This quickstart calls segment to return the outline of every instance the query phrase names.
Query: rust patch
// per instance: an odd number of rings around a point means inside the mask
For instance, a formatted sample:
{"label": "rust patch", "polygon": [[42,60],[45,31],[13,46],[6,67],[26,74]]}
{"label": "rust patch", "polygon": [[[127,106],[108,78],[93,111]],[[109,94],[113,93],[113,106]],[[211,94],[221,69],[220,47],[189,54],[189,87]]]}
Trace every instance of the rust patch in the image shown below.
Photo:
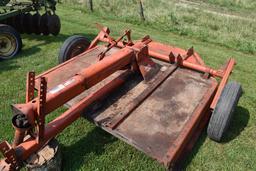
{"label": "rust patch", "polygon": [[[210,85],[210,81],[202,78],[199,73],[192,72],[192,77],[189,71],[182,69],[178,69],[160,86],[156,90],[153,94],[148,97],[139,107],[135,109],[132,113],[116,130],[120,136],[128,138],[131,144],[148,154],[152,157],[162,160],[169,148],[176,139],[182,129],[192,115],[194,110],[203,97]],[[201,80],[199,82],[195,80]],[[126,103],[121,105],[127,105]]]}
{"label": "rust patch", "polygon": [[[128,82],[107,97],[99,101],[94,104],[84,112],[86,117],[100,127],[144,152],[153,158],[163,161],[167,151],[173,144],[188,121],[196,107],[200,102],[207,90],[211,84],[211,79],[202,79],[201,73],[179,68],[170,76],[151,94],[141,103],[139,98],[147,88],[155,84],[154,79],[149,82],[144,82],[142,77],[138,74],[132,75]],[[109,123],[114,122],[116,117],[121,117],[129,112],[128,106],[135,106],[139,103],[141,104],[114,130],[108,128]],[[79,99],[84,98],[86,93],[82,96],[74,99],[73,103],[80,101]]]}

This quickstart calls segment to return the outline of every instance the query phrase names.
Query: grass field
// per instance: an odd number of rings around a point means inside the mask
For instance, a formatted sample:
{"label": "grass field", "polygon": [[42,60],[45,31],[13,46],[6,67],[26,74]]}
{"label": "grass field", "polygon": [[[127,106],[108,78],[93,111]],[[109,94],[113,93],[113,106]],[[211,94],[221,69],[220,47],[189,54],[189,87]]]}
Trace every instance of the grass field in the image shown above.
{"label": "grass field", "polygon": [[[57,37],[44,37],[32,35],[22,35],[24,46],[22,51],[17,57],[7,61],[0,61],[0,120],[1,118],[0,140],[6,139],[11,142],[13,134],[13,130],[10,121],[12,115],[9,105],[13,103],[19,103],[24,102],[25,96],[25,77],[27,71],[33,70],[40,73],[56,65],[57,65],[57,57],[59,48],[67,37],[74,34],[82,34],[92,39],[98,32],[93,23],[99,22],[111,28],[114,36],[119,35],[123,29],[130,28],[133,30],[133,38],[136,39],[140,38],[149,33],[152,38],[161,42],[178,46],[186,49],[193,46],[197,52],[201,55],[208,65],[216,68],[223,64],[228,57],[234,57],[237,62],[235,69],[230,79],[235,80],[241,83],[244,89],[244,93],[239,103],[233,119],[228,133],[223,142],[219,144],[209,140],[204,132],[192,152],[184,162],[184,168],[187,170],[256,170],[256,147],[255,143],[256,135],[256,77],[255,38],[256,24],[254,18],[247,20],[217,16],[212,19],[213,14],[201,13],[195,10],[195,12],[185,8],[183,12],[176,10],[175,16],[180,16],[177,18],[178,26],[172,25],[178,29],[171,29],[166,24],[164,19],[160,22],[153,20],[142,24],[138,23],[138,19],[134,16],[132,21],[121,15],[115,18],[115,14],[111,15],[106,15],[107,10],[104,12],[96,11],[95,14],[86,13],[79,7],[72,7],[65,5],[58,5],[58,12],[62,20],[62,29],[61,34]],[[96,171],[107,170],[143,170],[147,171],[164,170],[162,166],[142,153],[108,134],[81,118],[73,124],[57,137],[61,144],[64,157],[64,161],[63,166],[64,170],[91,170]],[[244,11],[244,9],[248,10],[248,14],[252,17],[254,9],[241,5],[237,5],[236,10],[239,16],[247,15]],[[54,112],[52,117],[57,115],[65,110],[63,108]],[[189,23],[190,19],[183,19],[189,16],[188,13],[191,13],[193,23]],[[212,29],[210,24],[215,24],[219,28],[216,30]],[[219,7],[227,8],[222,4],[215,4],[215,8]],[[189,30],[186,34],[179,32],[185,28]],[[201,34],[206,34],[200,38]],[[210,1],[205,5],[211,4]]]}

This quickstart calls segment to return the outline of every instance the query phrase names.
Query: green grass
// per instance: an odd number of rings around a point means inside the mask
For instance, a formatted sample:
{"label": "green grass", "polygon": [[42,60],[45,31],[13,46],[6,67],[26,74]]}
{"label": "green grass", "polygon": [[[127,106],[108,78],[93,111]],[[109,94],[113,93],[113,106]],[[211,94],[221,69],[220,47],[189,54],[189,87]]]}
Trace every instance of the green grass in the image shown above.
{"label": "green grass", "polygon": [[[209,0],[210,1],[205,0],[203,4],[193,4],[187,2],[195,2],[193,1],[186,1],[186,2],[175,0],[161,0],[157,1],[153,0],[143,1],[144,7],[144,12],[146,20],[143,25],[163,31],[171,32],[182,36],[191,37],[204,41],[229,48],[233,48],[246,53],[256,54],[256,42],[255,44],[256,37],[256,13],[255,2],[252,0],[247,0],[248,4],[243,1],[219,0],[213,5],[213,1]],[[112,0],[94,0],[94,9],[97,14],[101,16],[107,16],[112,19],[141,25],[138,9],[138,5],[136,0],[129,1],[125,0],[116,1]],[[86,7],[81,5],[77,7],[86,11]],[[226,14],[225,18],[216,13]],[[229,8],[236,7],[236,11]],[[232,3],[237,5],[227,5]],[[247,9],[250,5],[251,9]],[[71,0],[75,3],[76,0]],[[232,15],[231,17],[227,15]],[[67,1],[69,0],[62,0]]]}
{"label": "green grass", "polygon": [[[209,140],[204,132],[192,152],[184,162],[186,170],[256,170],[256,147],[255,143],[256,135],[256,105],[256,92],[255,88],[256,82],[256,59],[254,53],[249,53],[242,48],[238,48],[234,43],[228,46],[222,46],[228,36],[224,34],[226,28],[220,27],[217,33],[200,22],[196,28],[205,32],[206,36],[205,40],[198,36],[197,30],[192,29],[190,35],[182,34],[177,34],[178,32],[166,28],[160,29],[164,23],[154,23],[139,24],[137,20],[133,21],[106,15],[104,17],[99,11],[92,15],[80,11],[79,8],[72,8],[61,4],[58,8],[58,13],[61,17],[62,21],[62,29],[61,34],[57,37],[46,37],[31,35],[23,35],[24,47],[22,53],[15,58],[7,61],[1,61],[0,66],[0,120],[1,118],[0,140],[6,139],[11,142],[13,134],[13,130],[10,121],[12,115],[9,105],[13,103],[19,103],[24,102],[25,96],[25,77],[27,71],[33,70],[40,73],[58,64],[57,59],[58,49],[67,37],[74,34],[82,34],[91,39],[97,34],[98,30],[95,28],[94,23],[98,22],[110,27],[114,36],[120,35],[123,29],[131,28],[133,32],[133,38],[137,39],[149,34],[155,40],[168,44],[172,44],[186,49],[193,46],[206,62],[209,65],[216,68],[223,64],[227,58],[232,57],[236,58],[237,64],[231,78],[241,83],[244,89],[244,93],[240,101],[230,128],[224,142],[219,144]],[[66,129],[58,137],[63,151],[64,159],[63,166],[65,170],[143,170],[147,171],[160,170],[165,170],[162,166],[139,151],[106,133],[85,120],[80,119]],[[228,27],[232,27],[231,32],[226,33],[236,35],[245,34],[244,30],[239,33],[235,31],[236,26],[230,26],[226,23],[222,23]],[[256,27],[254,21],[244,26],[245,31]],[[196,18],[192,25],[201,17],[196,11],[192,16]],[[59,114],[65,110],[61,109],[53,113],[53,117]],[[183,28],[191,29],[187,23],[190,19],[185,22]],[[209,37],[210,31],[212,35],[216,34],[217,38]],[[256,36],[250,31],[248,31],[249,36]],[[213,21],[219,22],[221,18]]]}
{"label": "green grass", "polygon": [[256,1],[252,0],[193,0],[195,1],[208,3],[213,5],[217,5],[221,7],[225,7],[230,9],[233,10],[239,10],[243,9],[248,10],[255,10],[256,6]]}

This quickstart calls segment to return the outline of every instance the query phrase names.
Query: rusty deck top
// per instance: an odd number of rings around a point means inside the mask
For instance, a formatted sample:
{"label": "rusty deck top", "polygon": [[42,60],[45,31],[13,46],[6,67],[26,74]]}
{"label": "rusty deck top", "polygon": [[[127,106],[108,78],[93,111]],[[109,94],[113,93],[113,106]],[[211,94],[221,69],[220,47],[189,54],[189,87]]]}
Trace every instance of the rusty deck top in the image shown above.
{"label": "rusty deck top", "polygon": [[[217,86],[216,80],[211,78],[207,79],[203,78],[201,73],[186,69],[180,68],[175,65],[156,61],[160,65],[161,69],[154,79],[146,83],[139,74],[132,74],[125,84],[102,101],[95,103],[85,111],[85,117],[115,136],[123,140],[161,162],[164,162],[170,149],[174,148],[178,141],[185,139],[187,137],[181,137],[193,118],[205,114],[201,112],[197,113],[199,108],[207,108],[208,103]],[[104,47],[99,46],[94,49],[75,58],[71,59],[72,61],[58,66],[46,73],[42,74],[48,78],[48,88],[50,89],[59,84],[67,80],[76,73],[97,61],[96,57]],[[120,75],[124,71],[120,71],[113,74],[109,77],[78,96],[67,103],[67,106],[72,106],[91,93],[96,91],[109,82]],[[128,116],[113,128],[113,123],[117,123],[123,115]],[[119,50],[116,48],[108,52],[108,55],[115,53]],[[167,78],[163,79],[164,75]],[[167,161],[172,161],[172,158]]]}
{"label": "rusty deck top", "polygon": [[[172,75],[166,80],[145,100],[120,124],[114,129],[109,128],[110,123],[115,121],[120,115],[125,115],[134,103],[138,103],[137,99],[150,87],[145,83],[137,75],[115,93],[110,96],[95,107],[96,110],[85,113],[86,117],[95,122],[99,126],[107,131],[139,149],[154,158],[162,162],[166,156],[169,149],[171,147],[195,113],[194,112],[199,104],[206,106],[203,101],[207,92],[210,91],[213,93],[211,79],[206,80],[202,78],[200,74],[184,69],[176,69]],[[210,98],[210,96],[205,98]]]}

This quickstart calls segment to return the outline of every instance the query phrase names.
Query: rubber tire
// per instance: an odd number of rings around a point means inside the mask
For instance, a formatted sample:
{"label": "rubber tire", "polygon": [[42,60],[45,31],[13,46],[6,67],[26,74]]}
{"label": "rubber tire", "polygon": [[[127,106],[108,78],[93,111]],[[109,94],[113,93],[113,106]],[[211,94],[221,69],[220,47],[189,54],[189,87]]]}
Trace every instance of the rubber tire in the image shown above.
{"label": "rubber tire", "polygon": [[49,14],[46,13],[41,16],[40,25],[40,32],[44,35],[46,36],[50,34],[48,26],[48,22]]}
{"label": "rubber tire", "polygon": [[25,33],[24,32],[23,28],[23,24],[25,16],[26,15],[22,13],[22,14],[17,15],[15,18],[15,29],[21,34]]}
{"label": "rubber tire", "polygon": [[236,82],[229,82],[224,88],[219,99],[210,119],[207,130],[208,137],[213,140],[217,142],[220,142],[223,136],[226,132],[229,126],[234,112],[240,97],[241,97],[242,93],[242,88],[240,84]]}
{"label": "rubber tire", "polygon": [[59,33],[61,29],[61,24],[60,19],[58,15],[54,14],[55,15],[49,15],[48,20],[48,27],[49,31],[52,35],[57,36]]}
{"label": "rubber tire", "polygon": [[33,20],[32,19],[32,15],[30,13],[26,13],[24,17],[23,24],[22,22],[23,26],[22,24],[22,30],[25,32],[23,33],[30,34],[32,33],[32,28],[31,30]]}
{"label": "rubber tire", "polygon": [[[74,35],[65,40],[65,41],[60,49],[59,55],[58,58],[59,64],[60,64],[86,51],[90,44],[90,40],[89,42],[84,36],[78,35]],[[80,50],[74,54],[73,55],[74,51],[79,45],[81,49],[82,50]]]}
{"label": "rubber tire", "polygon": [[17,46],[17,48],[15,50],[10,56],[6,57],[1,57],[0,55],[0,59],[9,59],[13,57],[21,50],[22,46],[22,41],[19,33],[12,27],[8,25],[0,24],[0,34],[3,33],[7,33],[11,35],[15,38]]}
{"label": "rubber tire", "polygon": [[40,27],[41,15],[39,13],[35,13],[32,17],[32,26],[31,30],[32,28],[32,33],[37,34],[35,35],[40,35],[41,34]]}

